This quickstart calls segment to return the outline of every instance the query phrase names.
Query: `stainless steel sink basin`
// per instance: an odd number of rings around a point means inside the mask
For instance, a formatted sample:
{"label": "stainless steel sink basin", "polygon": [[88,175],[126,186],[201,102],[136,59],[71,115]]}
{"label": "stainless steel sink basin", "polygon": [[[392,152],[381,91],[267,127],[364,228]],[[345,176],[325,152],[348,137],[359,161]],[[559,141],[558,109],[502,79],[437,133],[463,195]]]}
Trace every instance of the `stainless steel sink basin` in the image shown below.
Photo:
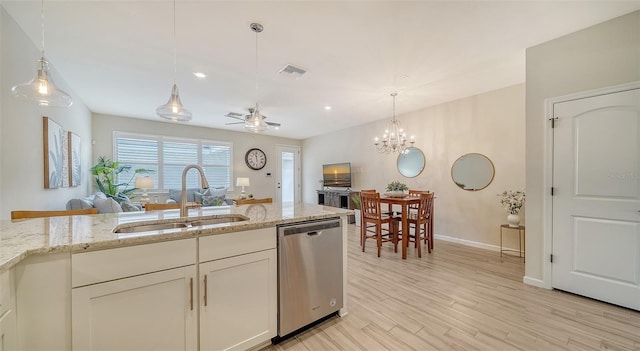
{"label": "stainless steel sink basin", "polygon": [[177,218],[173,221],[169,222],[156,223],[150,222],[145,222],[124,224],[115,228],[112,232],[117,233],[137,233],[173,229],[189,228],[210,225],[214,225],[225,224],[249,220],[249,217],[241,215],[218,215],[214,216],[211,216],[191,218]]}
{"label": "stainless steel sink basin", "polygon": [[219,218],[214,218],[198,220],[193,221],[189,222],[193,227],[208,225],[221,224],[230,223],[249,220],[248,219],[250,218],[236,217],[223,217]]}
{"label": "stainless steel sink basin", "polygon": [[157,223],[155,224],[144,224],[133,226],[117,228],[113,231],[116,233],[133,233],[151,231],[163,230],[167,229],[186,228],[190,225],[186,223]]}

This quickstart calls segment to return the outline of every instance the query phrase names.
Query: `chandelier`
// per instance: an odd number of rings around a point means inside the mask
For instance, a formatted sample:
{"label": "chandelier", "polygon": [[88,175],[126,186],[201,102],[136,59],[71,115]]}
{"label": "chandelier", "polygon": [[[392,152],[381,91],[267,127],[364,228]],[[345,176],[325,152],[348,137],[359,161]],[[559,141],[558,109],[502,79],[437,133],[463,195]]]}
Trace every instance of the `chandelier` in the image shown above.
{"label": "chandelier", "polygon": [[412,147],[415,141],[413,135],[408,143],[411,145],[407,145],[407,138],[406,134],[400,124],[395,115],[395,99],[398,93],[392,93],[391,95],[393,99],[393,117],[381,140],[376,136],[374,144],[376,147],[378,152],[383,153],[403,153],[408,147]]}

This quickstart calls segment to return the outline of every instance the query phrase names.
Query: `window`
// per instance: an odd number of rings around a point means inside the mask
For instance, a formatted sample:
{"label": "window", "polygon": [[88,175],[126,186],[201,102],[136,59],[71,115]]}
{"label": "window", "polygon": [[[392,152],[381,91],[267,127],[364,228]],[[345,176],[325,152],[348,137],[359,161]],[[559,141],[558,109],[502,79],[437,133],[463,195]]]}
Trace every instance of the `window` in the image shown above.
{"label": "window", "polygon": [[[203,167],[210,187],[224,187],[232,191],[231,173],[232,169],[232,143],[178,138],[161,136],[144,135],[116,132],[114,134],[115,159],[122,164],[133,166],[131,171],[119,173],[118,183],[127,183],[135,177],[133,170],[141,168],[154,170],[155,172],[149,176],[153,178],[155,186],[159,190],[181,189],[182,170],[189,164],[197,164]],[[188,171],[187,178],[187,188],[194,188],[199,186],[199,180],[198,171]]]}

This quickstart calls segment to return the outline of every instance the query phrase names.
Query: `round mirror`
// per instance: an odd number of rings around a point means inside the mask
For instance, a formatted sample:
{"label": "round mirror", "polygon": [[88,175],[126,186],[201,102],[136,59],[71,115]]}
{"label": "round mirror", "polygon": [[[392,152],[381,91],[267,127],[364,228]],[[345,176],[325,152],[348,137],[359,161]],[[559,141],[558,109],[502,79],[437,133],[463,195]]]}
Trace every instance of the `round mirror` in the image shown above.
{"label": "round mirror", "polygon": [[458,158],[454,163],[451,170],[451,175],[454,183],[462,189],[470,191],[475,191],[484,189],[492,182],[494,175],[494,166],[490,159],[481,154],[475,153],[469,153]]}
{"label": "round mirror", "polygon": [[402,175],[406,177],[411,178],[418,176],[423,170],[425,166],[425,157],[422,151],[418,148],[414,147],[410,147],[400,154],[397,159],[397,166],[398,170]]}

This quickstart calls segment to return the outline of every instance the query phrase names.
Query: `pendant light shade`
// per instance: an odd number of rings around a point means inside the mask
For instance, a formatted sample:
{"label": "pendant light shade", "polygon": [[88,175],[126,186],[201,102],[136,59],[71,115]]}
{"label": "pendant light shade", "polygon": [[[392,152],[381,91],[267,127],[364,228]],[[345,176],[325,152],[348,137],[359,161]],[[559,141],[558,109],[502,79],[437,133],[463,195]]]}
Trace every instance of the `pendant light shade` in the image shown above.
{"label": "pendant light shade", "polygon": [[14,97],[24,101],[34,102],[41,106],[60,107],[68,107],[72,105],[73,101],[72,97],[67,93],[55,85],[49,73],[49,64],[44,55],[44,0],[41,0],[41,25],[42,53],[41,57],[37,62],[37,70],[36,77],[28,82],[13,86],[11,90]]}
{"label": "pendant light shade", "polygon": [[156,110],[156,112],[159,116],[172,121],[177,122],[183,122],[190,121],[192,117],[192,113],[186,109],[185,109],[180,100],[178,88],[175,83],[172,88],[170,97],[167,103],[158,107]]}
{"label": "pendant light shade", "polygon": [[252,132],[257,133],[263,132],[268,129],[268,126],[264,119],[265,117],[260,114],[258,105],[257,103],[255,109],[251,112],[251,116],[245,120],[245,129]]}
{"label": "pendant light shade", "polygon": [[173,40],[174,48],[173,46],[174,62],[174,83],[172,88],[170,97],[167,103],[156,108],[156,113],[161,117],[176,122],[186,122],[192,120],[192,113],[185,108],[181,103],[178,88],[176,83],[177,67],[176,31],[176,1],[174,0],[173,3]]}

